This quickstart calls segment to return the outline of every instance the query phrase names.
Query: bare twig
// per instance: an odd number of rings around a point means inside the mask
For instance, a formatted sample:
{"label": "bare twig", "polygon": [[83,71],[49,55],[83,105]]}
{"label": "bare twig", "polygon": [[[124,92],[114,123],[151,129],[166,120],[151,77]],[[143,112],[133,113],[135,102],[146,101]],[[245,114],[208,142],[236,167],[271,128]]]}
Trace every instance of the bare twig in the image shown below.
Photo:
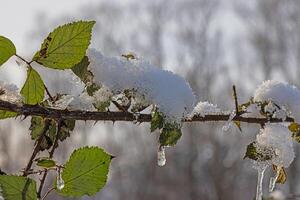
{"label": "bare twig", "polygon": [[40,150],[40,146],[42,143],[44,136],[48,130],[50,125],[50,124],[49,120],[46,120],[45,123],[45,125],[36,142],[33,152],[25,169],[24,168],[23,176],[27,176],[28,175],[34,160],[36,156]]}

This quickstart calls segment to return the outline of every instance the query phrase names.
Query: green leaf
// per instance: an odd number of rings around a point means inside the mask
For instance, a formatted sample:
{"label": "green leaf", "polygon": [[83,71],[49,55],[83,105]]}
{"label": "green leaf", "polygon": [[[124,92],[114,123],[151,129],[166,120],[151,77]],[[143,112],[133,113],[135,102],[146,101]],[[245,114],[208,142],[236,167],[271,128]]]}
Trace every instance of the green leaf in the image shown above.
{"label": "green leaf", "polygon": [[84,195],[88,195],[90,196],[95,194],[106,184],[108,171],[109,171],[109,165],[113,157],[105,152],[101,149],[97,147],[86,147],[75,150],[70,157],[69,161],[65,164],[64,169],[62,173],[62,178],[65,184],[62,190],[55,189],[58,193],[64,196],[75,197],[79,197]]}
{"label": "green leaf", "polygon": [[55,161],[51,159],[46,157],[41,157],[43,158],[39,158],[36,160],[37,164],[36,162],[37,166],[39,166],[45,168],[49,168],[54,167],[56,166],[56,162]]}
{"label": "green leaf", "polygon": [[[49,149],[53,144],[56,137],[57,128],[57,124],[55,120],[51,120],[49,128],[45,134],[41,144],[40,149],[42,151],[46,149]],[[45,122],[43,118],[38,116],[33,116],[31,119],[31,125],[29,129],[30,131],[31,129],[31,136],[32,140],[36,140],[39,137],[45,126]],[[69,120],[63,120],[61,126],[58,138],[60,141],[64,141],[66,138],[70,136],[72,130],[73,131],[75,127],[75,120]]]}
{"label": "green leaf", "polygon": [[0,119],[4,119],[9,118],[16,117],[18,114],[15,112],[8,111],[4,110],[0,110]]}
{"label": "green leaf", "polygon": [[24,177],[19,176],[15,176],[1,175],[0,178],[0,183],[2,191],[1,190],[2,195],[5,200],[37,200],[36,188],[36,184],[34,180]]}
{"label": "green leaf", "polygon": [[61,26],[57,27],[54,31],[49,34],[41,46],[41,49],[34,55],[33,60],[47,67],[57,69],[69,69],[80,62],[83,58],[90,43],[92,29],[96,21],[78,21]]}
{"label": "green leaf", "polygon": [[44,84],[40,76],[37,71],[36,71],[31,67],[29,67],[27,71],[27,78],[25,83],[22,88],[21,93],[24,99],[23,100],[25,104],[35,105],[41,102],[44,98],[44,93],[45,87],[44,89]]}
{"label": "green leaf", "polygon": [[181,129],[176,125],[170,124],[166,124],[162,130],[161,134],[159,138],[159,141],[162,146],[174,146],[180,138],[182,134],[181,131]]}
{"label": "green leaf", "polygon": [[0,37],[0,66],[6,62],[9,58],[16,54],[16,49],[13,43],[8,38],[1,36]]}
{"label": "green leaf", "polygon": [[153,115],[151,119],[151,126],[150,128],[151,132],[155,131],[157,129],[161,129],[163,126],[164,119],[162,115],[159,111],[156,110]]}
{"label": "green leaf", "polygon": [[87,82],[92,80],[93,75],[88,69],[88,67],[90,63],[87,56],[83,56],[85,57],[77,64],[73,67],[71,69],[73,72],[74,73],[85,83],[87,83]]}

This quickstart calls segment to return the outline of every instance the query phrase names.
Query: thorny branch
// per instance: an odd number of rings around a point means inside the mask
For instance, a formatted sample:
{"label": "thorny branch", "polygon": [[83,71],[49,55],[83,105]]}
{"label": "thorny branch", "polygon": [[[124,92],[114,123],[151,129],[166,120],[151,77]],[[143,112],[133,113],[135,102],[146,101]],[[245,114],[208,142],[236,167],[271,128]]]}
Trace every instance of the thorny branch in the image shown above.
{"label": "thorny branch", "polygon": [[[80,120],[105,121],[136,121],[140,123],[145,122],[150,122],[152,117],[151,118],[151,114],[141,114],[137,115],[133,113],[127,112],[102,112],[84,111],[74,110],[76,111],[62,110],[45,107],[38,105],[30,105],[16,104],[0,100],[0,110],[15,112],[19,115],[28,116],[40,116],[45,118],[56,119],[69,119]],[[227,121],[229,118],[229,114],[216,114],[212,115],[198,116],[194,116],[191,118],[187,118],[183,119],[183,122],[198,122],[221,121]],[[234,117],[232,121],[238,121],[242,122],[258,124],[271,123],[279,123],[284,121],[282,119],[262,117],[263,118],[249,117],[244,117],[240,115]],[[294,118],[287,117],[284,122],[294,122]]]}

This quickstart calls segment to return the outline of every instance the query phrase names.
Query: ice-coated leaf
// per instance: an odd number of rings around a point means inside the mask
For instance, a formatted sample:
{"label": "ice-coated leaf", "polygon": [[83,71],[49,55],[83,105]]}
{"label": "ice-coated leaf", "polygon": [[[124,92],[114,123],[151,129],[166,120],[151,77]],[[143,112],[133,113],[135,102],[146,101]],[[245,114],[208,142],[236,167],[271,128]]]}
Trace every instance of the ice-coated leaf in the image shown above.
{"label": "ice-coated leaf", "polygon": [[84,195],[88,195],[90,196],[95,194],[106,184],[108,171],[109,171],[109,165],[111,161],[112,156],[108,154],[103,150],[97,147],[84,147],[74,151],[65,165],[62,174],[62,179],[64,182],[64,186],[62,190],[56,189],[58,193],[64,196],[75,197],[79,197]]}
{"label": "ice-coated leaf", "polygon": [[257,142],[254,142],[250,143],[247,147],[246,153],[245,154],[244,159],[247,158],[254,160],[264,161],[269,160],[271,159],[270,155],[265,155],[257,150],[256,143]]}
{"label": "ice-coated leaf", "polygon": [[19,176],[0,175],[1,194],[5,200],[37,200],[36,187],[36,182],[32,179],[20,176]]}
{"label": "ice-coated leaf", "polygon": [[37,71],[36,71],[31,67],[29,67],[27,71],[27,78],[25,83],[22,88],[21,93],[23,97],[23,100],[25,104],[35,105],[41,102],[44,98],[44,89],[45,91],[44,83]]}
{"label": "ice-coated leaf", "polygon": [[162,146],[171,146],[175,145],[180,138],[182,134],[181,129],[176,126],[178,125],[166,124],[164,128],[162,130],[161,134],[159,138],[159,141]]}
{"label": "ice-coated leaf", "polygon": [[3,36],[0,36],[0,66],[6,62],[10,57],[16,54],[16,49],[13,43],[7,38]]}
{"label": "ice-coated leaf", "polygon": [[57,27],[54,31],[49,34],[42,44],[40,50],[34,55],[33,60],[47,67],[57,69],[69,69],[80,62],[84,58],[87,49],[90,43],[92,29],[96,21],[78,21],[72,23],[66,24],[62,26]]}
{"label": "ice-coated leaf", "polygon": [[298,123],[292,122],[288,127],[288,129],[292,132],[292,136],[295,140],[296,141],[299,143],[300,143],[300,125]]}
{"label": "ice-coated leaf", "polygon": [[16,117],[18,114],[15,112],[8,111],[4,110],[0,110],[0,119],[4,119],[14,117]]}

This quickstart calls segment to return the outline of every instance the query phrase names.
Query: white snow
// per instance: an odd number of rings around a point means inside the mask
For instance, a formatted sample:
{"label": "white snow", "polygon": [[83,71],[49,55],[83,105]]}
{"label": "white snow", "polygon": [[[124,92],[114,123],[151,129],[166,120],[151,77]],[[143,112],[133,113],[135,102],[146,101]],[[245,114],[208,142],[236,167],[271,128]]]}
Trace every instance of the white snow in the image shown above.
{"label": "white snow", "polygon": [[266,124],[264,128],[260,130],[260,133],[256,136],[257,146],[258,152],[261,148],[261,153],[265,154],[267,152],[266,149],[271,151],[268,152],[272,152],[272,157],[271,161],[266,161],[271,163],[269,165],[273,164],[280,167],[281,166],[287,168],[291,164],[294,159],[295,155],[293,148],[293,141],[291,135],[291,134],[288,128],[280,124]]}
{"label": "white snow", "polygon": [[267,80],[269,81],[264,81],[256,90],[254,94],[254,101],[258,101],[265,102],[271,101],[280,106],[285,108],[288,111],[292,113],[296,120],[300,120],[300,91],[296,86],[292,85],[289,84],[285,82],[281,82],[273,80]]}
{"label": "white snow", "polygon": [[200,101],[195,107],[193,111],[192,112],[191,117],[197,115],[204,117],[206,115],[220,114],[221,113],[221,109],[218,108],[217,105],[212,104],[208,102],[207,101],[203,102]]}
{"label": "white snow", "polygon": [[19,90],[16,85],[12,84],[9,84],[2,81],[0,81],[0,100],[5,101],[7,101],[13,103],[21,103],[22,98],[19,93]]}
{"label": "white snow", "polygon": [[145,61],[132,59],[128,60],[122,57],[118,58],[105,56],[100,52],[94,49],[89,49],[87,54],[90,62],[89,69],[94,75],[94,82],[100,86],[104,85],[110,89],[115,95],[127,89],[134,89],[139,94],[144,96],[147,101],[157,106],[161,112],[165,114],[167,120],[171,121],[180,122],[182,118],[192,111],[195,101],[195,97],[189,84],[181,77],[169,71],[161,69]]}

